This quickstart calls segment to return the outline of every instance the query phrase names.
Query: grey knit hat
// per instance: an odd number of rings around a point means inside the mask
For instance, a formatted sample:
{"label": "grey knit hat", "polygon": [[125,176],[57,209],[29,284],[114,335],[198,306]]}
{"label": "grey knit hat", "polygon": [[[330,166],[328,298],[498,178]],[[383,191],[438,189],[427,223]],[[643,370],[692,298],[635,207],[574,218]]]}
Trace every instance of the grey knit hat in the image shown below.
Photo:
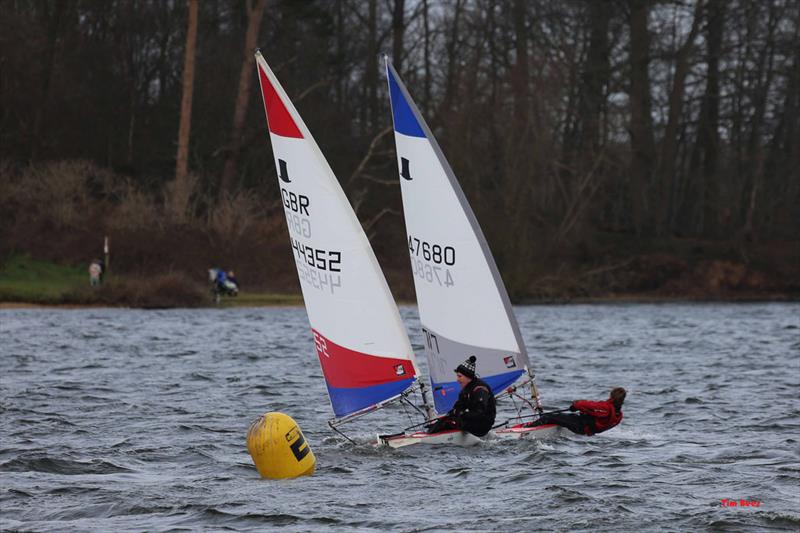
{"label": "grey knit hat", "polygon": [[474,355],[472,355],[455,369],[455,372],[459,373],[469,378],[475,378],[476,374],[475,368],[476,358]]}

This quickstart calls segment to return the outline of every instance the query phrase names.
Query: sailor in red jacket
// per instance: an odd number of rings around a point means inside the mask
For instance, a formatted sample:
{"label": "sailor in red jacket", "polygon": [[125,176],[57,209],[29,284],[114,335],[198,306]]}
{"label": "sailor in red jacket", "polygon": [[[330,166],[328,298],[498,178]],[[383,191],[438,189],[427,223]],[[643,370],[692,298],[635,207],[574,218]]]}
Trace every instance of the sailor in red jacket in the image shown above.
{"label": "sailor in red jacket", "polygon": [[576,400],[570,405],[569,411],[579,411],[579,414],[556,413],[544,414],[537,420],[529,425],[536,426],[546,424],[556,424],[566,428],[575,433],[591,436],[608,430],[619,424],[623,417],[622,408],[626,395],[625,388],[617,387],[612,390],[608,399],[603,401]]}

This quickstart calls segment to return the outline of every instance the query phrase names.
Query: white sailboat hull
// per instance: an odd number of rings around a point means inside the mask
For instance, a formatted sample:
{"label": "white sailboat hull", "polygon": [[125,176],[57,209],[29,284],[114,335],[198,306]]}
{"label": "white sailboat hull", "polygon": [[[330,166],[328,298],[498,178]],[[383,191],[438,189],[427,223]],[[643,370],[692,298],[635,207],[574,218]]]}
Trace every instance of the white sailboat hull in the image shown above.
{"label": "white sailboat hull", "polygon": [[417,444],[438,445],[445,445],[466,447],[476,445],[483,441],[484,439],[463,431],[457,430],[452,430],[430,434],[423,432],[418,432],[393,436],[378,437],[378,446],[388,446],[392,448],[399,448]]}
{"label": "white sailboat hull", "polygon": [[467,447],[476,445],[485,440],[497,439],[508,440],[550,440],[562,436],[564,429],[557,425],[552,424],[530,427],[525,427],[522,424],[505,428],[499,429],[489,433],[484,437],[478,437],[467,432],[454,430],[431,434],[420,432],[390,436],[378,436],[377,446],[387,446],[395,449],[418,444],[435,445],[443,445]]}
{"label": "white sailboat hull", "polygon": [[517,440],[521,439],[530,440],[548,440],[557,438],[563,434],[564,429],[558,425],[552,424],[548,424],[531,427],[525,427],[521,424],[506,428],[495,430],[494,434],[496,438],[507,440]]}

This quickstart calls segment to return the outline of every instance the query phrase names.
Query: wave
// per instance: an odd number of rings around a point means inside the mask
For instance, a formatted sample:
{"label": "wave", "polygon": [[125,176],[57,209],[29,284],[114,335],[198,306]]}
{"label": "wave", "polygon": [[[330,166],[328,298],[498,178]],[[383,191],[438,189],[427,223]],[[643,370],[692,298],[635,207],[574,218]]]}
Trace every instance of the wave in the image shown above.
{"label": "wave", "polygon": [[21,456],[0,464],[0,471],[13,472],[37,472],[67,475],[78,475],[91,474],[100,475],[130,472],[134,470],[100,459],[84,461],[62,458],[56,458],[44,455],[42,456]]}

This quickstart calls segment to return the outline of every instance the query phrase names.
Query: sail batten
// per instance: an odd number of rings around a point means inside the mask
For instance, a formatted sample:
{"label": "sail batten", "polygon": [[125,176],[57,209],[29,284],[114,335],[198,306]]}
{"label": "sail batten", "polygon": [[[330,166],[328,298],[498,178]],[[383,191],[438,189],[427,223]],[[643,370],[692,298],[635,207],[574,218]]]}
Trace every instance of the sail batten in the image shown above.
{"label": "sail batten", "polygon": [[411,346],[399,312],[367,238],[338,181],[305,124],[261,54],[256,52],[256,61],[281,194],[291,245],[316,350],[335,416],[341,418],[381,403],[402,393],[414,384],[419,373]]}
{"label": "sail batten", "polygon": [[453,372],[456,366],[469,355],[477,355],[476,371],[489,383],[496,395],[531,367],[528,356],[506,289],[483,233],[456,177],[436,140],[406,88],[387,58],[386,67],[394,123],[396,148],[409,250],[432,385],[436,410],[440,413],[446,412],[456,400],[459,388],[454,387]]}

